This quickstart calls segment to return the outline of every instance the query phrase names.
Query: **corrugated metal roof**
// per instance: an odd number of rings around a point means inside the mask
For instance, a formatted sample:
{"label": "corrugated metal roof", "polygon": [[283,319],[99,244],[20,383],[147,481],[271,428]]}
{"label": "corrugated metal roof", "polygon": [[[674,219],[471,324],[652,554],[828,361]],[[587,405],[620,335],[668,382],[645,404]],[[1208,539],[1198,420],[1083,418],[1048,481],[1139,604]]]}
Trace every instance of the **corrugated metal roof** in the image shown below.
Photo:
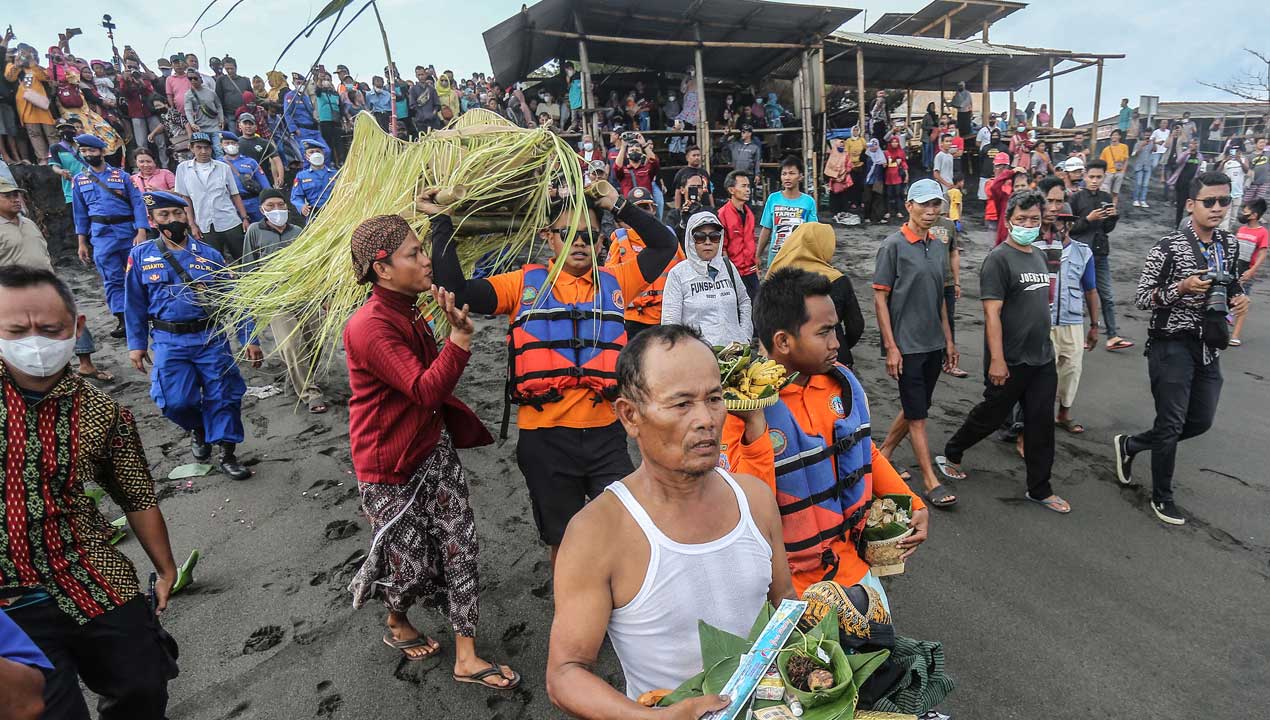
{"label": "corrugated metal roof", "polygon": [[943,18],[951,13],[949,20],[951,38],[963,39],[973,37],[981,32],[984,21],[994,22],[1027,7],[1026,3],[1005,1],[965,3],[958,0],[933,0],[926,6],[913,14],[887,13],[868,28],[868,32],[878,32],[912,36],[924,29],[926,36],[942,38],[944,29]]}
{"label": "corrugated metal roof", "polygon": [[[863,49],[865,84],[871,88],[902,88],[920,90],[953,90],[958,82],[966,82],[970,89],[981,89],[984,63],[989,66],[990,89],[994,91],[1013,90],[1029,84],[1047,72],[1050,58],[1061,64],[1067,51],[1048,51],[1044,53],[1019,47],[988,44],[976,41],[837,31],[825,38],[827,63],[826,78],[830,84],[856,85],[855,54],[848,48],[857,47]],[[797,72],[797,68],[789,63],[772,74],[783,77]]]}
{"label": "corrugated metal roof", "polygon": [[[895,35],[879,33],[866,33],[838,31],[830,34],[833,39],[849,44],[910,50],[917,50],[923,52],[970,56],[975,55],[1001,57],[1049,57],[1040,53],[1006,46],[987,44],[977,41]],[[1068,51],[1056,51],[1063,54]]]}

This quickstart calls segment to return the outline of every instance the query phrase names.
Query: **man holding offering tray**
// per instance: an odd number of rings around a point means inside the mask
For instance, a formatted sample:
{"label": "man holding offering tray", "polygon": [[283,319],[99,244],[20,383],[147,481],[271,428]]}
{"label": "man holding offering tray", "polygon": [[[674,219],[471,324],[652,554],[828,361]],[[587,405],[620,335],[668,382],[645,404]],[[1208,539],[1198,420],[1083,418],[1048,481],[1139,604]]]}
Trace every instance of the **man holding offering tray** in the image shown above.
{"label": "man holding offering tray", "polygon": [[[695,330],[677,324],[647,329],[625,347],[618,360],[616,415],[640,449],[642,464],[583,508],[570,522],[559,551],[555,571],[555,614],[549,648],[546,685],[553,704],[573,717],[613,720],[623,718],[692,719],[727,706],[727,699],[716,695],[688,699],[661,710],[644,707],[634,700],[649,691],[673,689],[702,670],[698,621],[744,637],[766,600],[775,604],[794,596],[782,543],[779,512],[770,492],[757,477],[730,474],[717,465],[726,413],[717,360]],[[592,671],[606,633],[624,669],[626,697]],[[758,435],[764,433],[762,414],[749,413]]]}
{"label": "man holding offering tray", "polygon": [[779,391],[779,400],[763,411],[730,416],[724,428],[721,462],[736,473],[748,473],[764,480],[776,493],[793,583],[799,595],[811,584],[830,579],[845,587],[860,583],[874,588],[885,601],[886,595],[864,558],[863,534],[870,505],[875,498],[890,494],[911,495],[913,533],[899,543],[906,560],[927,537],[928,511],[872,443],[868,401],[863,388],[851,371],[837,362],[837,312],[830,296],[830,281],[824,275],[790,267],[771,274],[760,288],[761,301],[754,311],[755,331],[769,358],[781,364],[795,378]]}

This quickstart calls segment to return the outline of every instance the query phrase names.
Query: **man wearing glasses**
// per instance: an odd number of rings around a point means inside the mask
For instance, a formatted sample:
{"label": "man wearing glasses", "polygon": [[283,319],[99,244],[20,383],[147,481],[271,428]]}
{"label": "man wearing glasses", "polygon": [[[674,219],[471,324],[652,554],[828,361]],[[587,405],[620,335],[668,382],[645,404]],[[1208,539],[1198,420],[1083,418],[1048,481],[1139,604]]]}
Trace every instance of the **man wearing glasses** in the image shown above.
{"label": "man wearing glasses", "polygon": [[1206,172],[1191,181],[1186,208],[1191,218],[1191,227],[1170,233],[1149,251],[1137,286],[1136,305],[1151,312],[1147,350],[1149,377],[1156,410],[1153,428],[1135,435],[1117,434],[1113,441],[1117,479],[1124,485],[1132,484],[1132,461],[1137,453],[1151,449],[1152,508],[1159,520],[1172,525],[1184,525],[1186,519],[1173,500],[1172,483],[1178,441],[1200,436],[1210,428],[1215,416],[1222,383],[1218,352],[1230,341],[1225,306],[1238,318],[1247,312],[1249,301],[1234,269],[1239,258],[1236,237],[1220,227],[1232,203],[1230,178],[1221,172]]}
{"label": "man wearing glasses", "polygon": [[[616,394],[616,361],[628,338],[624,322],[625,298],[636,297],[661,276],[679,248],[673,232],[650,214],[610,192],[582,214],[581,227],[571,234],[573,208],[564,206],[552,224],[538,233],[556,256],[549,265],[529,264],[517,270],[481,279],[465,279],[460,266],[450,217],[437,213],[432,221],[432,260],[437,284],[454,293],[457,305],[473,313],[507,315],[510,319],[508,400],[519,405],[517,461],[528,486],[535,522],[544,543],[550,546],[552,563],[568,522],[589,500],[598,496],[608,484],[635,471],[627,451],[626,434],[611,406]],[[600,210],[608,210],[642,239],[645,248],[632,258],[609,267],[599,267],[596,262]]]}

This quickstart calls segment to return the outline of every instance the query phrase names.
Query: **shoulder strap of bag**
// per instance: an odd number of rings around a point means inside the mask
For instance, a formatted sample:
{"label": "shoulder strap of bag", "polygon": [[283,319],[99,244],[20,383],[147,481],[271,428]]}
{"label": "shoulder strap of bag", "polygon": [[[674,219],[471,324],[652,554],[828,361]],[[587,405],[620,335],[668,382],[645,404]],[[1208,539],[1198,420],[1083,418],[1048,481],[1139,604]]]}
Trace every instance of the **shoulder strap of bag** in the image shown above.
{"label": "shoulder strap of bag", "polygon": [[76,158],[88,168],[86,171],[90,179],[96,184],[119,199],[126,202],[130,202],[125,192],[112,188],[98,178],[86,161],[77,153],[75,153]]}
{"label": "shoulder strap of bag", "polygon": [[736,301],[736,307],[738,324],[742,321],[742,316],[739,284],[734,265],[730,260],[724,257],[725,264],[730,278],[733,284],[733,290]]}
{"label": "shoulder strap of bag", "polygon": [[156,242],[161,255],[165,261],[184,283],[191,286],[195,285],[195,281],[184,266],[177,262],[172,253],[161,238]]}

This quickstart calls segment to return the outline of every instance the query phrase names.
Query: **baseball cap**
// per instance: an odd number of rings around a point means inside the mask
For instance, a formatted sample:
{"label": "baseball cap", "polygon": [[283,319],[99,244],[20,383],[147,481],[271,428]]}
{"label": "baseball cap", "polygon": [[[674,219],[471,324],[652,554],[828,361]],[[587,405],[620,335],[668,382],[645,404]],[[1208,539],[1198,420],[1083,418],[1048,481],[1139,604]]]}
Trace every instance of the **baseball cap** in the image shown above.
{"label": "baseball cap", "polygon": [[25,190],[6,178],[0,177],[0,194],[3,194],[18,191],[25,192]]}
{"label": "baseball cap", "polygon": [[626,196],[626,201],[633,204],[646,203],[653,203],[654,199],[650,191],[641,186],[635,186]]}
{"label": "baseball cap", "polygon": [[993,162],[994,166],[1007,165],[1011,164],[1011,159],[1008,153],[1000,152],[996,154]]}
{"label": "baseball cap", "polygon": [[925,203],[937,199],[943,199],[944,195],[943,189],[937,181],[927,178],[915,182],[909,187],[906,200],[919,203]]}
{"label": "baseball cap", "polygon": [[256,117],[251,113],[242,113],[238,118],[238,122],[247,122],[252,124],[256,124]]}
{"label": "baseball cap", "polygon": [[191,146],[196,143],[202,142],[212,145],[210,134],[203,132],[196,132],[193,133],[189,142]]}
{"label": "baseball cap", "polygon": [[740,130],[743,132],[753,132],[753,126],[747,123],[740,126]]}
{"label": "baseball cap", "polygon": [[1069,203],[1063,203],[1063,204],[1058,212],[1056,217],[1058,220],[1069,221],[1075,220],[1075,216]]}
{"label": "baseball cap", "polygon": [[157,66],[161,68],[165,67],[170,68],[172,63],[166,58],[160,58],[157,62]]}
{"label": "baseball cap", "polygon": [[1066,160],[1064,164],[1063,169],[1068,172],[1079,171],[1083,171],[1086,169],[1084,161],[1079,157],[1071,157]]}

